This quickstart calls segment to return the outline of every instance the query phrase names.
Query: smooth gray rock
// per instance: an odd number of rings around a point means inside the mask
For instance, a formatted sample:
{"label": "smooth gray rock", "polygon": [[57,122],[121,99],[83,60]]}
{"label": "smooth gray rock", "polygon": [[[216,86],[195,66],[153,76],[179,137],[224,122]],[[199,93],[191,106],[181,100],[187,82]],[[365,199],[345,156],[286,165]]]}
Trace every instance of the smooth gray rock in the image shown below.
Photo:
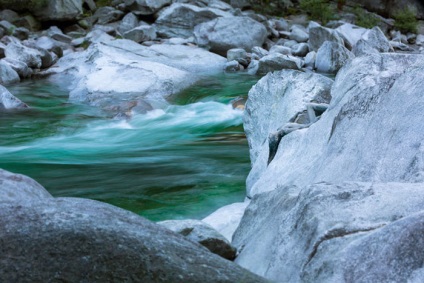
{"label": "smooth gray rock", "polygon": [[126,32],[132,29],[137,27],[139,22],[137,17],[132,13],[128,13],[128,14],[124,16],[124,17],[120,23],[118,29],[119,33],[122,35]]}
{"label": "smooth gray rock", "polygon": [[354,45],[355,45],[357,41],[359,41],[366,32],[368,32],[368,29],[363,28],[349,23],[346,23],[336,29],[337,33],[343,38],[345,45],[350,51]]}
{"label": "smooth gray rock", "polygon": [[305,67],[307,67],[311,69],[314,69],[315,67],[316,53],[315,51],[311,51],[306,55],[304,59],[304,63]]}
{"label": "smooth gray rock", "polygon": [[164,6],[169,5],[174,1],[170,0],[125,0],[125,7],[129,10],[136,14],[141,15],[152,15],[154,14],[164,7]]}
{"label": "smooth gray rock", "polygon": [[[22,187],[22,190],[25,191],[23,198],[32,194],[32,187],[38,185],[31,179],[24,176],[19,175],[15,175],[8,172],[0,169],[0,187],[2,190],[0,193],[0,203],[4,201],[8,202],[12,200],[16,197],[21,197],[21,193],[16,190],[16,186]],[[0,109],[21,109],[29,107],[20,100],[11,94],[4,86],[0,85]],[[38,196],[43,194],[36,192],[32,195]],[[0,69],[1,71],[2,62],[0,62]]]}
{"label": "smooth gray rock", "polygon": [[10,9],[14,11],[21,12],[29,12],[35,16],[41,21],[69,21],[76,20],[80,15],[81,17],[83,11],[82,6],[82,0],[69,0],[65,1],[51,0],[37,1],[29,0],[25,0],[15,1],[8,0],[0,2],[0,9]]}
{"label": "smooth gray rock", "polygon": [[51,52],[54,52],[58,57],[62,57],[63,55],[63,50],[71,47],[67,44],[62,42],[60,42],[47,36],[41,36],[35,41],[35,45],[38,47],[45,49]]}
{"label": "smooth gray rock", "polygon": [[41,68],[42,64],[42,58],[41,54],[38,50],[24,46],[24,45],[17,43],[11,43],[9,44],[8,44],[5,50],[5,54],[6,58],[8,58],[24,62],[26,64],[31,68]]}
{"label": "smooth gray rock", "polygon": [[260,58],[261,58],[269,54],[269,51],[266,50],[258,46],[256,46],[252,48],[251,52],[254,54],[255,54]]}
{"label": "smooth gray rock", "polygon": [[327,103],[331,100],[330,91],[333,81],[322,75],[291,70],[284,70],[278,72],[270,73],[261,79],[249,92],[243,119],[244,128],[248,140],[252,165],[255,163],[263,146],[268,147],[267,139],[270,134],[276,131],[287,123],[294,122],[299,113],[306,111],[306,103],[312,102],[321,103]]}
{"label": "smooth gray rock", "polygon": [[12,23],[17,20],[19,19],[19,14],[14,11],[7,9],[3,9],[5,10],[0,11],[0,20],[8,21],[8,22]]}
{"label": "smooth gray rock", "polygon": [[125,38],[136,42],[139,43],[146,41],[150,41],[156,39],[156,31],[154,27],[153,26],[145,25],[141,25],[124,33],[123,36]]}
{"label": "smooth gray rock", "polygon": [[318,50],[316,56],[316,60],[315,65],[317,72],[330,73],[337,73],[338,70],[348,62],[348,60],[353,59],[354,57],[353,53],[346,48],[342,45],[334,42],[326,41]]}
{"label": "smooth gray rock", "polygon": [[416,44],[419,46],[423,46],[424,44],[424,35],[422,34],[418,34],[416,40]]}
{"label": "smooth gray rock", "polygon": [[220,17],[205,23],[197,25],[195,28],[194,33],[196,41],[199,45],[208,47],[211,51],[224,56],[228,50],[234,48],[242,48],[249,52],[255,46],[262,46],[265,40],[267,32],[264,25],[248,17]]}
{"label": "smooth gray rock", "polygon": [[33,73],[32,69],[27,66],[27,64],[21,61],[13,59],[7,58],[3,58],[5,59],[1,59],[1,63],[2,62],[8,65],[18,74],[20,78],[30,78]]}
{"label": "smooth gray rock", "polygon": [[42,34],[51,38],[62,43],[66,44],[70,44],[72,40],[72,39],[70,36],[66,35],[62,32],[62,30],[55,26],[52,26],[48,29],[42,32]]}
{"label": "smooth gray rock", "polygon": [[309,35],[305,30],[304,28],[297,25],[293,25],[291,28],[291,32],[289,36],[290,39],[299,42],[304,42],[308,41],[309,37]]}
{"label": "smooth gray rock", "polygon": [[249,201],[238,203],[231,204],[220,208],[203,219],[201,220],[211,226],[220,233],[230,242],[232,241],[232,237],[234,233],[240,222],[245,210],[249,203]]}
{"label": "smooth gray rock", "polygon": [[274,23],[275,29],[279,31],[289,31],[289,25],[287,21],[283,19],[277,19],[279,20],[275,20]]}
{"label": "smooth gray rock", "polygon": [[107,7],[101,7],[97,9],[92,18],[97,24],[104,25],[108,23],[114,22],[119,20],[123,17],[124,13],[123,12],[112,7],[111,7],[105,6]]}
{"label": "smooth gray rock", "polygon": [[275,45],[270,48],[269,53],[278,53],[284,55],[292,55],[292,49],[288,47],[280,45]]}
{"label": "smooth gray rock", "polygon": [[113,113],[120,113],[129,111],[139,104],[149,103],[155,108],[167,106],[166,98],[181,91],[200,79],[201,75],[222,72],[226,59],[217,55],[196,47],[163,44],[146,47],[129,40],[116,40],[108,39],[104,41],[100,40],[97,44],[93,42],[87,50],[70,54],[61,58],[55,66],[43,74],[52,75],[51,80],[56,83],[65,87],[70,90],[69,100],[87,103],[104,109]]}
{"label": "smooth gray rock", "polygon": [[360,42],[360,41],[364,41],[371,47],[375,49],[379,52],[392,52],[394,51],[391,45],[379,27],[375,27],[373,28],[362,35],[361,40],[357,42],[354,46]]}
{"label": "smooth gray rock", "polygon": [[39,282],[54,281],[81,282],[85,281],[94,282],[120,281],[125,282],[205,282],[209,281],[222,282],[266,282],[266,280],[255,275],[233,263],[209,252],[205,247],[187,240],[182,236],[170,231],[135,214],[107,204],[87,199],[67,198],[53,199],[37,184],[19,175],[0,172],[1,195],[6,195],[6,199],[1,198],[0,203],[0,242],[2,249],[0,260],[2,267],[0,271],[0,282]]}
{"label": "smooth gray rock", "polygon": [[189,37],[193,35],[193,30],[195,26],[201,23],[207,22],[218,17],[232,17],[232,14],[218,9],[210,8],[201,8],[197,6],[186,4],[175,3],[168,7],[163,9],[155,23],[155,26],[159,35],[166,38],[179,37]]}
{"label": "smooth gray rock", "polygon": [[[12,173],[6,170],[0,169],[0,205],[7,203],[13,203],[17,204],[21,203],[53,199],[53,197],[38,183],[34,180],[24,175]],[[14,108],[23,108],[21,106],[28,107],[18,99],[12,95],[2,86],[0,86],[1,92],[1,99],[3,106],[7,109],[11,109],[5,105],[11,106]],[[10,103],[5,103],[4,100],[10,100]]]}
{"label": "smooth gray rock", "polygon": [[185,219],[187,220],[170,220],[158,222],[161,225],[172,231],[182,235],[188,239],[194,242],[198,243],[207,248],[211,252],[229,260],[233,260],[236,255],[236,250],[224,236],[218,232],[212,227],[204,222],[199,220]]}
{"label": "smooth gray rock", "polygon": [[230,61],[228,61],[225,65],[224,70],[227,72],[236,72],[244,69],[244,68],[238,61],[234,60]]}
{"label": "smooth gray rock", "polygon": [[[353,182],[336,184],[322,183],[302,187],[290,186],[279,186],[276,190],[255,196],[246,210],[239,227],[234,234],[233,243],[240,251],[236,262],[258,274],[277,282],[405,282],[422,268],[422,249],[424,245],[423,231],[424,197],[423,183],[414,184],[406,183],[357,183]],[[299,170],[297,166],[293,171]]]}
{"label": "smooth gray rock", "polygon": [[309,47],[311,51],[317,51],[322,45],[325,41],[329,41],[344,45],[344,41],[343,40],[339,35],[336,30],[331,29],[320,26],[316,26],[316,27],[309,28]]}
{"label": "smooth gray rock", "polygon": [[[356,58],[348,63],[338,72],[331,91],[332,99],[328,109],[317,122],[307,129],[292,132],[281,139],[276,155],[268,166],[255,169],[260,173],[250,186],[249,195],[272,190],[279,186],[294,185],[303,186],[322,181],[337,183],[347,180],[374,182],[424,182],[424,160],[423,156],[424,124],[420,122],[424,100],[422,94],[424,87],[424,55],[415,54],[380,53]],[[250,144],[256,144],[251,153],[254,157],[260,155],[259,146],[264,139],[264,129],[269,128],[268,108],[264,108],[263,100],[269,98],[264,96],[256,103],[247,103],[246,110],[250,107],[256,109],[253,116],[245,116],[245,123],[252,125],[246,133]],[[279,114],[283,110],[276,108],[271,108]],[[298,172],[308,172],[303,175]]]}
{"label": "smooth gray rock", "polygon": [[263,75],[269,72],[281,70],[285,69],[289,69],[300,70],[302,66],[301,60],[295,57],[287,55],[283,55],[279,53],[272,53],[263,57],[259,60],[259,64],[258,68],[257,73]]}
{"label": "smooth gray rock", "polygon": [[299,44],[292,46],[291,50],[293,55],[301,57],[305,57],[308,53],[309,51],[309,47],[307,43],[299,43]]}
{"label": "smooth gray rock", "polygon": [[356,43],[352,49],[352,52],[356,57],[366,55],[377,53],[379,53],[380,52],[369,43],[369,42],[362,39]]}
{"label": "smooth gray rock", "polygon": [[6,85],[16,83],[20,81],[20,79],[18,73],[10,66],[2,60],[0,62],[0,84],[2,84]]}
{"label": "smooth gray rock", "polygon": [[249,62],[248,63],[248,58],[247,53],[244,49],[240,48],[235,48],[227,51],[227,59],[229,62],[234,60],[238,62],[243,65],[247,66]]}

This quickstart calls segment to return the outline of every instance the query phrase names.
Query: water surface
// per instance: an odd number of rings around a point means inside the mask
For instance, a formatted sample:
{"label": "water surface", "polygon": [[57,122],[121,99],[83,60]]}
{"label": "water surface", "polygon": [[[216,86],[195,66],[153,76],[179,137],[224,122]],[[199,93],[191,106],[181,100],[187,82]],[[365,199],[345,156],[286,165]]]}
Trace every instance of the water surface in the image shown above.
{"label": "water surface", "polygon": [[7,89],[32,107],[28,110],[0,113],[0,168],[30,176],[39,182],[55,197],[82,197],[104,201],[135,212],[152,220],[188,218],[201,218],[223,205],[243,200],[245,193],[245,179],[250,167],[248,148],[242,127],[242,111],[233,109],[230,102],[234,98],[246,95],[251,86],[256,82],[256,78],[241,74],[229,74],[208,78],[173,98],[169,107],[151,111],[146,114],[139,114],[128,120],[114,120],[95,108],[89,106],[70,104],[67,100],[68,93],[46,81],[27,81]]}

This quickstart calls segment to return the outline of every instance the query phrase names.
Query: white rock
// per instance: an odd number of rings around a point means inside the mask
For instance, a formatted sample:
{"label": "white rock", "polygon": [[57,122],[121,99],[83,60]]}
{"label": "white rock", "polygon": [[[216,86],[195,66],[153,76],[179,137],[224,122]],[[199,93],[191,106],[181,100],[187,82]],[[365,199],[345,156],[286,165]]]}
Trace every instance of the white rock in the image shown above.
{"label": "white rock", "polygon": [[10,66],[2,60],[0,62],[0,84],[2,84],[6,85],[16,83],[20,81],[20,79],[18,73]]}
{"label": "white rock", "polygon": [[347,49],[344,46],[334,42],[326,41],[319,49],[316,55],[316,60],[315,65],[317,72],[330,73],[335,73],[344,65],[351,59],[355,56]]}
{"label": "white rock", "polygon": [[336,29],[336,30],[344,40],[345,44],[348,49],[352,49],[352,48],[356,43],[358,41],[362,38],[362,35],[368,31],[367,29],[347,23],[337,28]]}
{"label": "white rock", "polygon": [[220,208],[203,219],[202,221],[210,225],[224,236],[227,240],[231,242],[233,234],[237,228],[239,224],[244,213],[245,208],[249,205],[249,201],[245,201],[247,202],[235,203],[231,204]]}
{"label": "white rock", "polygon": [[291,32],[289,38],[298,42],[304,42],[308,41],[309,37],[309,35],[304,29],[304,28],[297,25],[293,25],[291,28]]}

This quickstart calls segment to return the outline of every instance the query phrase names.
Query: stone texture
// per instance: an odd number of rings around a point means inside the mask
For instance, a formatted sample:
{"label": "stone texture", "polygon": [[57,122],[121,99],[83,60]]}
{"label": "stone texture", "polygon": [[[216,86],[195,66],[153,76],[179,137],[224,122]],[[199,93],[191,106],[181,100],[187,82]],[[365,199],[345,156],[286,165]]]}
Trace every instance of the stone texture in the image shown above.
{"label": "stone texture", "polygon": [[28,67],[33,68],[41,68],[43,62],[42,61],[41,54],[38,50],[30,48],[18,43],[12,43],[8,44],[5,50],[5,54],[6,58],[14,59],[20,61],[21,61],[28,65]]}
{"label": "stone texture", "polygon": [[423,184],[393,183],[357,183],[353,182],[336,184],[322,182],[317,184],[302,187],[292,186],[279,186],[276,190],[255,196],[246,210],[240,225],[235,233],[233,242],[241,251],[236,260],[240,265],[276,282],[406,282],[415,276],[420,282],[424,277],[418,273],[422,267],[422,249],[424,245],[423,231],[424,197]]}
{"label": "stone texture", "polygon": [[20,79],[18,73],[8,64],[3,61],[0,61],[0,84],[2,84],[6,85],[16,83],[20,81]]}
{"label": "stone texture", "polygon": [[291,32],[289,36],[289,38],[298,42],[304,42],[308,41],[309,37],[308,33],[307,33],[303,27],[297,25],[293,25],[291,28]]}
{"label": "stone texture", "polygon": [[118,30],[121,35],[130,30],[137,27],[139,22],[137,17],[132,13],[129,13],[125,15],[121,21],[118,27]]}
{"label": "stone texture", "polygon": [[[332,99],[328,109],[317,122],[307,129],[292,132],[281,139],[275,157],[267,167],[255,168],[258,172],[262,171],[250,185],[249,195],[274,189],[279,186],[294,185],[303,186],[322,181],[337,183],[347,180],[374,182],[424,182],[424,160],[423,155],[424,125],[420,122],[423,103],[422,91],[424,87],[424,59],[423,55],[407,54],[380,53],[356,58],[345,65],[338,73],[331,91]],[[248,102],[246,109],[251,106],[255,111],[246,112],[245,123],[251,125],[246,132],[250,144],[255,145],[251,154],[255,157],[261,154],[259,146],[266,136],[269,123],[269,108],[264,108],[263,98],[258,97],[258,103]],[[287,115],[284,110],[270,107],[282,115]],[[300,175],[299,172],[308,172]]]}
{"label": "stone texture", "polygon": [[325,41],[327,41],[334,42],[339,44],[344,45],[344,41],[343,40],[335,30],[327,28],[321,26],[317,26],[309,29],[309,47],[311,51],[317,51],[322,45]]}
{"label": "stone texture", "polygon": [[150,41],[156,39],[156,31],[154,27],[147,25],[141,25],[124,33],[123,36],[124,38],[129,39],[138,43],[140,43],[146,41]]}
{"label": "stone texture", "polygon": [[5,58],[0,61],[8,65],[18,74],[20,78],[30,78],[33,73],[32,69],[27,66],[24,62],[13,59],[7,58]]}
{"label": "stone texture", "polygon": [[203,219],[201,220],[208,224],[220,233],[230,242],[232,241],[232,237],[234,233],[240,222],[245,210],[249,203],[249,201],[239,203],[234,203],[220,208]]}
{"label": "stone texture", "polygon": [[138,105],[146,103],[158,105],[154,108],[168,106],[166,98],[181,91],[200,79],[201,75],[222,72],[226,59],[217,55],[196,47],[163,44],[146,47],[129,40],[98,39],[99,43],[92,43],[88,49],[83,52],[73,53],[61,58],[54,67],[44,73],[51,76],[51,80],[60,85],[69,80],[73,83],[62,86],[70,90],[69,100],[86,103],[102,108],[113,113],[127,112]]}
{"label": "stone texture", "polygon": [[179,37],[189,37],[193,35],[193,30],[196,25],[209,21],[218,17],[231,17],[231,14],[218,9],[210,8],[201,8],[197,6],[186,4],[175,3],[164,9],[160,14],[155,23],[155,26],[159,35],[166,38]]}
{"label": "stone texture", "polygon": [[[47,195],[39,192],[39,191],[32,193],[32,188],[39,186],[36,182],[24,176],[19,175],[15,175],[8,172],[0,169],[0,187],[2,188],[1,193],[0,203],[4,201],[11,201],[16,198],[21,198],[21,192],[16,190],[16,186],[22,187],[23,194],[22,198],[36,196],[34,197],[43,196]],[[0,110],[5,109],[21,109],[29,107],[20,100],[11,94],[4,86],[0,85]]]}
{"label": "stone texture", "polygon": [[272,53],[268,55],[263,57],[259,60],[259,64],[258,68],[257,73],[263,75],[268,73],[269,72],[286,69],[292,69],[297,70],[301,69],[302,65],[302,61],[297,58],[292,56],[279,54],[280,53]]}
{"label": "stone texture", "polygon": [[206,282],[211,280],[218,282],[266,282],[266,281],[231,262],[211,253],[200,245],[187,240],[182,236],[172,232],[135,214],[107,204],[91,200],[72,198],[62,198],[54,199],[37,183],[23,176],[0,171],[0,190],[2,197],[0,201],[0,241],[2,252],[0,256],[0,282],[39,282],[54,281],[81,282],[85,281],[96,282],[118,281],[125,282]]}
{"label": "stone texture", "polygon": [[43,21],[69,21],[76,20],[80,15],[81,17],[83,11],[82,6],[82,0],[70,0],[66,1],[62,0],[47,0],[43,1],[23,0],[18,1],[10,0],[2,0],[0,3],[0,9],[10,9],[19,12],[24,12],[28,11],[32,14],[36,16],[38,20]]}
{"label": "stone texture", "polygon": [[266,29],[264,25],[248,17],[221,17],[211,21],[197,25],[194,32],[196,41],[199,45],[208,47],[211,51],[225,56],[227,50],[234,48],[242,48],[250,52],[254,46],[262,46],[266,37]]}
{"label": "stone texture", "polygon": [[358,41],[363,37],[361,36],[369,30],[366,29],[352,24],[346,23],[335,29],[338,33],[343,39],[346,46],[350,51],[352,48],[356,43]]}
{"label": "stone texture", "polygon": [[351,52],[342,45],[334,42],[326,41],[319,49],[317,52],[316,57],[315,67],[318,72],[329,73],[337,73],[338,70],[348,62],[348,60],[355,58],[352,52]]}
{"label": "stone texture", "polygon": [[170,220],[158,222],[161,225],[172,231],[182,235],[188,239],[194,242],[198,243],[207,248],[211,252],[229,260],[233,260],[236,255],[236,250],[224,236],[218,232],[212,227],[204,222],[197,220],[186,219],[184,220]]}
{"label": "stone texture", "polygon": [[143,15],[152,15],[154,14],[164,7],[164,6],[169,5],[174,1],[170,0],[125,0],[125,4],[126,8],[136,14]]}
{"label": "stone texture", "polygon": [[363,45],[363,41],[364,42],[369,46],[379,52],[392,52],[394,51],[390,43],[383,33],[379,27],[375,27],[363,34],[361,38],[353,47],[354,49],[356,45],[361,44]]}

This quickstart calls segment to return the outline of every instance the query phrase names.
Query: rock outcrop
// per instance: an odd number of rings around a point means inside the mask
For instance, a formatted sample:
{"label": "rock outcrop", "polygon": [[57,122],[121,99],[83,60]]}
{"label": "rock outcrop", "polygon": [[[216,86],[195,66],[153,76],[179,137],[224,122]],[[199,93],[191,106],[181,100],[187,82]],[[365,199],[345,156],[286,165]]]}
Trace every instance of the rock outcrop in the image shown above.
{"label": "rock outcrop", "polygon": [[[255,196],[246,211],[241,223],[234,236],[233,244],[241,250],[236,262],[260,275],[277,282],[406,282],[422,269],[422,257],[420,252],[424,246],[423,230],[424,189],[422,184],[388,183],[350,183],[336,184],[320,183],[304,187],[282,186],[276,190]],[[420,281],[424,278],[421,272]]]}
{"label": "rock outcrop", "polygon": [[0,242],[2,249],[0,256],[0,282],[35,282],[56,281],[79,282],[83,281],[98,282],[115,281],[138,282],[206,282],[211,280],[219,282],[266,282],[266,281],[231,262],[211,253],[207,249],[137,215],[113,206],[92,200],[72,198],[53,198],[36,182],[24,176],[0,170],[0,227]]}
{"label": "rock outcrop", "polygon": [[[420,251],[424,243],[422,217],[424,210],[423,194],[424,172],[424,128],[420,114],[424,104],[422,93],[424,89],[424,55],[377,53],[356,58],[345,65],[338,73],[331,89],[331,102],[319,120],[307,127],[284,134],[276,144],[277,149],[273,159],[266,162],[270,147],[261,145],[261,141],[265,140],[270,126],[275,124],[269,116],[270,108],[281,116],[289,114],[284,103],[279,107],[262,102],[270,96],[252,97],[256,99],[247,102],[245,122],[249,126],[247,133],[254,162],[247,194],[253,197],[232,240],[240,252],[236,260],[239,264],[269,279],[284,282],[378,282],[423,280],[422,257],[415,251]],[[279,83],[272,83],[267,88],[278,87]],[[256,145],[252,147],[252,140],[256,140]]]}

